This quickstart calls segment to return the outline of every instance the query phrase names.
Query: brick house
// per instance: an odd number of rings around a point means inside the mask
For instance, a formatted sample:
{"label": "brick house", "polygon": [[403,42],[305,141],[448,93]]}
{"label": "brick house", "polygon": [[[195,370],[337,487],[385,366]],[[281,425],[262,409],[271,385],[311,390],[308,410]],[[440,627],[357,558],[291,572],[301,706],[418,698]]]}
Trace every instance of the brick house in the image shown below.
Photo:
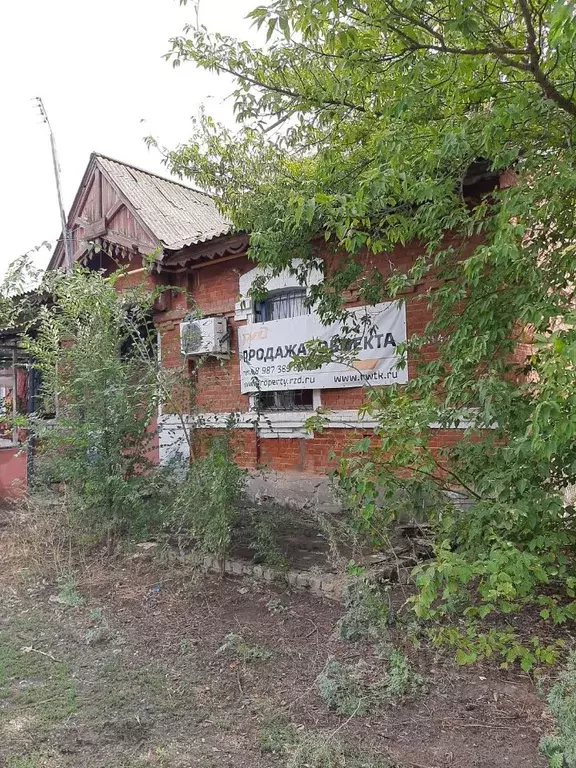
{"label": "brick house", "polygon": [[[431,286],[425,281],[398,301],[367,310],[377,316],[374,331],[359,333],[358,358],[353,366],[335,366],[303,377],[290,374],[289,357],[300,348],[300,344],[323,330],[302,301],[307,289],[288,273],[267,280],[268,299],[254,303],[250,297],[250,285],[263,273],[247,256],[248,236],[234,233],[209,196],[184,185],[98,154],[93,153],[67,220],[74,260],[111,273],[121,263],[127,270],[120,285],[147,282],[186,290],[163,293],[154,310],[162,364],[168,367],[183,366],[195,384],[195,411],[202,413],[202,420],[194,422],[194,439],[200,441],[226,426],[230,413],[235,413],[234,440],[238,463],[252,470],[262,466],[285,473],[325,474],[329,468],[328,454],[340,451],[353,434],[369,435],[374,425],[358,416],[367,381],[380,386],[413,377],[416,373],[412,361],[403,372],[395,368],[395,343],[423,330],[430,316],[426,303],[416,299]],[[229,354],[207,358],[199,365],[195,356],[181,356],[181,324],[190,311],[194,304],[206,318],[224,318]],[[163,463],[175,452],[188,453],[181,419],[167,412],[158,416],[159,431],[158,462]],[[366,269],[387,272],[394,267],[408,268],[419,253],[418,245],[409,245],[391,253],[365,256]],[[328,410],[329,423],[321,435],[311,436],[305,429],[305,421],[318,406]],[[460,429],[437,429],[434,442],[437,447],[453,444],[460,436]],[[48,268],[61,268],[66,254],[60,241]],[[322,278],[313,269],[308,274],[308,287]],[[152,272],[142,265],[145,257],[155,260]],[[262,385],[254,386],[254,365]],[[349,306],[358,305],[355,295],[349,294]],[[337,336],[338,329],[331,328],[326,338]],[[96,253],[89,243],[97,243],[103,247]],[[487,184],[485,173],[480,183]]]}

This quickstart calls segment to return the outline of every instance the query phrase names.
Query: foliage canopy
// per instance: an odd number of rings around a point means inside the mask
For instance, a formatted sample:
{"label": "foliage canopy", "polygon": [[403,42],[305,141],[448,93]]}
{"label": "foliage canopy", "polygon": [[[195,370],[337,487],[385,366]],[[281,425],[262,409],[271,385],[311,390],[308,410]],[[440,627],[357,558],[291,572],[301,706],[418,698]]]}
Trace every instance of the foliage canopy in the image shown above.
{"label": "foliage canopy", "polygon": [[[274,271],[289,267],[294,256],[324,268],[321,251],[333,249],[349,255],[312,294],[320,312],[327,321],[342,312],[343,292],[352,286],[367,303],[394,297],[431,275],[439,279],[425,297],[435,314],[424,333],[410,338],[406,352],[419,363],[418,375],[403,389],[386,388],[370,392],[364,410],[378,420],[381,442],[376,450],[362,443],[360,452],[345,459],[341,472],[350,495],[368,522],[381,502],[381,486],[398,487],[398,469],[410,469],[421,482],[464,486],[475,504],[465,515],[435,506],[429,514],[436,525],[437,562],[424,571],[416,609],[423,616],[461,608],[462,587],[476,585],[479,605],[467,607],[473,613],[507,612],[534,600],[545,618],[561,621],[575,614],[573,569],[569,553],[575,542],[574,508],[564,505],[564,489],[576,481],[575,292],[576,104],[576,17],[573,3],[547,0],[443,0],[277,0],[250,13],[267,38],[261,48],[195,27],[171,42],[174,65],[190,61],[203,68],[235,76],[234,104],[239,126],[233,132],[201,113],[189,142],[166,155],[170,168],[214,191],[238,228],[251,232],[251,256]],[[422,255],[404,272],[393,261],[383,270],[364,271],[362,253],[393,254],[400,245],[420,242]],[[431,423],[447,426],[471,421],[457,447],[439,454],[430,450]],[[473,198],[466,194],[466,180],[478,168],[514,182]],[[533,344],[528,358],[516,364],[517,343],[528,340]],[[438,355],[433,359],[422,354],[433,342]]]}
{"label": "foliage canopy", "polygon": [[[114,286],[122,273],[108,279],[100,273],[77,267],[73,273],[51,273],[43,284],[45,296],[21,342],[41,376],[40,399],[30,425],[37,436],[44,479],[66,483],[79,507],[83,523],[110,534],[154,525],[153,514],[157,495],[153,491],[157,476],[152,474],[151,450],[155,437],[155,417],[162,393],[159,381],[156,332],[149,315],[154,296],[142,288],[118,293]],[[56,415],[55,419],[45,420],[45,415]]]}

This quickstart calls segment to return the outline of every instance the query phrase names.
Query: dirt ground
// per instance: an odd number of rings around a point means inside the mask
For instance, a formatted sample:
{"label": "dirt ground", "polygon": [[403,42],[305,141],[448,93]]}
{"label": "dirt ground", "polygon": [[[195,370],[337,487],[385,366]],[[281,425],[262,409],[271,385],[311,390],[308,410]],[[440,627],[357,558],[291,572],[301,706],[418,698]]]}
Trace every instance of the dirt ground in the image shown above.
{"label": "dirt ground", "polygon": [[[330,655],[350,663],[371,652],[371,648],[338,641],[333,630],[342,610],[338,604],[248,580],[201,576],[191,568],[143,558],[101,560],[66,582],[39,580],[10,557],[10,531],[0,526],[0,766],[7,768],[134,768],[141,766],[260,768],[289,765],[290,755],[273,746],[287,728],[301,739],[316,734],[323,744],[341,740],[353,754],[367,756],[361,761],[292,762],[309,768],[382,768],[386,766],[401,768],[542,768],[546,765],[537,747],[541,735],[550,728],[532,681],[525,675],[485,667],[459,668],[427,649],[405,649],[427,683],[421,692],[364,717],[345,717],[329,712],[314,683]],[[218,652],[229,633],[235,633],[254,654]]]}

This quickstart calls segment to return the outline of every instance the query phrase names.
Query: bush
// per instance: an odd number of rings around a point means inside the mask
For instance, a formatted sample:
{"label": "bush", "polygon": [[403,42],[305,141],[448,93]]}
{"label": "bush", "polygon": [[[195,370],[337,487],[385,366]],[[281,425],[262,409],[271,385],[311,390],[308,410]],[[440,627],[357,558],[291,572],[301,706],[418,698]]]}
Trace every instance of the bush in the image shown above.
{"label": "bush", "polygon": [[422,678],[415,672],[406,656],[397,649],[389,648],[379,657],[387,661],[387,668],[383,676],[380,670],[361,660],[355,665],[342,663],[333,658],[328,659],[324,669],[317,679],[318,692],[329,708],[344,716],[363,716],[375,709],[417,692],[422,686]]}
{"label": "bush", "polygon": [[245,663],[259,661],[266,661],[272,658],[272,652],[266,648],[250,645],[239,635],[231,631],[225,636],[223,645],[217,651],[217,655],[225,654]]}
{"label": "bush", "polygon": [[381,685],[381,694],[383,699],[390,701],[403,698],[415,693],[421,688],[423,681],[421,677],[413,669],[406,655],[397,649],[390,649],[388,657],[388,667],[386,675]]}
{"label": "bush", "polygon": [[324,733],[302,734],[290,751],[290,755],[285,768],[393,768],[389,761],[367,751],[361,750],[340,740],[331,733]]}
{"label": "bush", "polygon": [[[428,535],[425,542],[433,557],[421,561],[412,572],[417,588],[405,604],[419,622],[426,623],[436,644],[453,647],[458,664],[468,664],[495,655],[500,656],[504,666],[517,665],[527,672],[557,662],[562,642],[547,643],[548,633],[526,637],[510,629],[509,616],[526,610],[537,611],[544,622],[561,625],[576,619],[576,571],[574,557],[574,509],[563,502],[560,492],[536,493],[521,503],[510,488],[512,508],[491,499],[470,498],[465,509],[427,480],[406,479],[392,474],[388,465],[368,462],[365,454],[352,447],[341,463],[338,478],[349,502],[351,520],[361,520],[372,532],[374,544],[379,548],[389,547],[393,530],[404,511],[392,505],[387,519],[381,517],[387,502],[396,499],[401,486],[412,501],[413,517],[426,519]],[[502,495],[508,485],[503,483]]]}
{"label": "bush", "polygon": [[279,523],[275,508],[269,509],[261,505],[256,508],[250,510],[250,547],[253,552],[254,561],[259,563],[263,562],[278,568],[286,568],[288,564],[286,556],[282,553],[278,545]]}
{"label": "bush", "polygon": [[267,723],[258,731],[258,740],[261,754],[269,753],[281,755],[285,754],[290,747],[297,743],[298,739],[297,733],[295,728],[288,720],[285,715],[279,713],[269,719]]}
{"label": "bush", "polygon": [[231,545],[234,525],[238,522],[245,500],[245,472],[234,462],[228,434],[213,439],[207,455],[196,459],[191,463],[185,481],[179,485],[172,508],[171,524],[178,532],[186,534],[193,538],[198,548],[203,551],[223,556],[227,553]]}
{"label": "bush", "polygon": [[344,768],[348,765],[345,753],[340,741],[331,739],[327,734],[323,739],[321,735],[314,734],[310,734],[299,741],[289,758],[287,764],[287,768]]}
{"label": "bush", "polygon": [[[21,343],[31,356],[42,383],[34,414],[28,426],[36,437],[45,481],[64,483],[68,489],[72,512],[81,526],[108,537],[124,533],[145,535],[157,524],[166,484],[153,464],[150,453],[155,437],[153,426],[159,399],[156,333],[149,315],[154,296],[144,290],[116,291],[115,278],[106,278],[103,274],[76,267],[72,273],[50,273],[52,302],[43,304]],[[40,417],[55,415],[56,419],[46,420]]]}
{"label": "bush", "polygon": [[370,692],[367,677],[368,667],[363,661],[355,665],[344,664],[331,657],[326,663],[324,669],[317,679],[318,692],[329,708],[344,716],[356,715],[361,716],[367,714],[370,707],[369,696]]}
{"label": "bush", "polygon": [[339,639],[346,641],[355,642],[365,640],[376,640],[386,633],[393,620],[391,608],[382,591],[375,585],[370,584],[363,580],[357,580],[347,586],[343,594],[343,603],[347,613],[338,621],[337,630]]}
{"label": "bush", "polygon": [[68,607],[74,608],[84,604],[84,598],[78,593],[76,581],[72,574],[67,574],[59,579],[59,585],[58,602]]}
{"label": "bush", "polygon": [[223,557],[229,551],[241,513],[251,522],[252,541],[259,555],[280,562],[280,554],[274,547],[274,519],[251,509],[245,502],[245,473],[234,463],[228,430],[211,442],[208,453],[185,466],[178,462],[159,468],[154,461],[158,405],[163,405],[166,413],[192,410],[192,398],[187,370],[161,368],[156,350],[157,333],[151,318],[156,294],[140,288],[116,290],[121,269],[111,277],[76,266],[72,273],[50,273],[46,287],[53,301],[41,305],[21,342],[33,360],[41,384],[34,413],[28,423],[38,448],[36,486],[62,484],[67,495],[70,532],[96,546],[106,541],[110,549],[120,535],[140,539],[164,533],[176,533],[193,540],[198,549]]}
{"label": "bush", "polygon": [[548,709],[555,719],[555,735],[543,737],[540,745],[543,752],[549,759],[551,768],[576,768],[576,652],[572,651],[566,666],[548,695]]}

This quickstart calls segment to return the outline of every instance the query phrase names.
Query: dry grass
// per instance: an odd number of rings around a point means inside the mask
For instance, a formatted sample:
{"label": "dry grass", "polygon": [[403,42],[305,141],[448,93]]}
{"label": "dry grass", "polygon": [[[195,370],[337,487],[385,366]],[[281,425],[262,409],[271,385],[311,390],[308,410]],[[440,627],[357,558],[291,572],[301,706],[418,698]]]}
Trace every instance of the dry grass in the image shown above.
{"label": "dry grass", "polygon": [[96,562],[101,562],[105,554],[79,528],[72,518],[70,501],[66,494],[33,493],[27,495],[4,508],[5,522],[5,533],[2,543],[3,552],[11,566],[10,570],[3,569],[2,577],[21,572],[29,573],[31,577],[53,580],[59,580],[73,573],[82,574]]}
{"label": "dry grass", "polygon": [[[0,764],[12,768],[134,768],[153,764],[181,768],[373,768],[447,765],[445,754],[457,768],[544,767],[537,745],[544,728],[541,706],[526,676],[476,669],[455,670],[423,649],[413,661],[430,679],[429,690],[366,717],[343,717],[330,710],[319,696],[315,681],[331,655],[350,665],[367,655],[376,666],[381,662],[370,646],[342,644],[334,630],[342,611],[333,603],[254,581],[201,577],[189,564],[155,555],[110,556],[69,530],[66,499],[34,496],[7,510],[0,524]],[[272,659],[254,658],[253,649],[270,649]],[[230,653],[218,652],[232,632],[234,640]],[[281,601],[282,610],[269,610]]]}

